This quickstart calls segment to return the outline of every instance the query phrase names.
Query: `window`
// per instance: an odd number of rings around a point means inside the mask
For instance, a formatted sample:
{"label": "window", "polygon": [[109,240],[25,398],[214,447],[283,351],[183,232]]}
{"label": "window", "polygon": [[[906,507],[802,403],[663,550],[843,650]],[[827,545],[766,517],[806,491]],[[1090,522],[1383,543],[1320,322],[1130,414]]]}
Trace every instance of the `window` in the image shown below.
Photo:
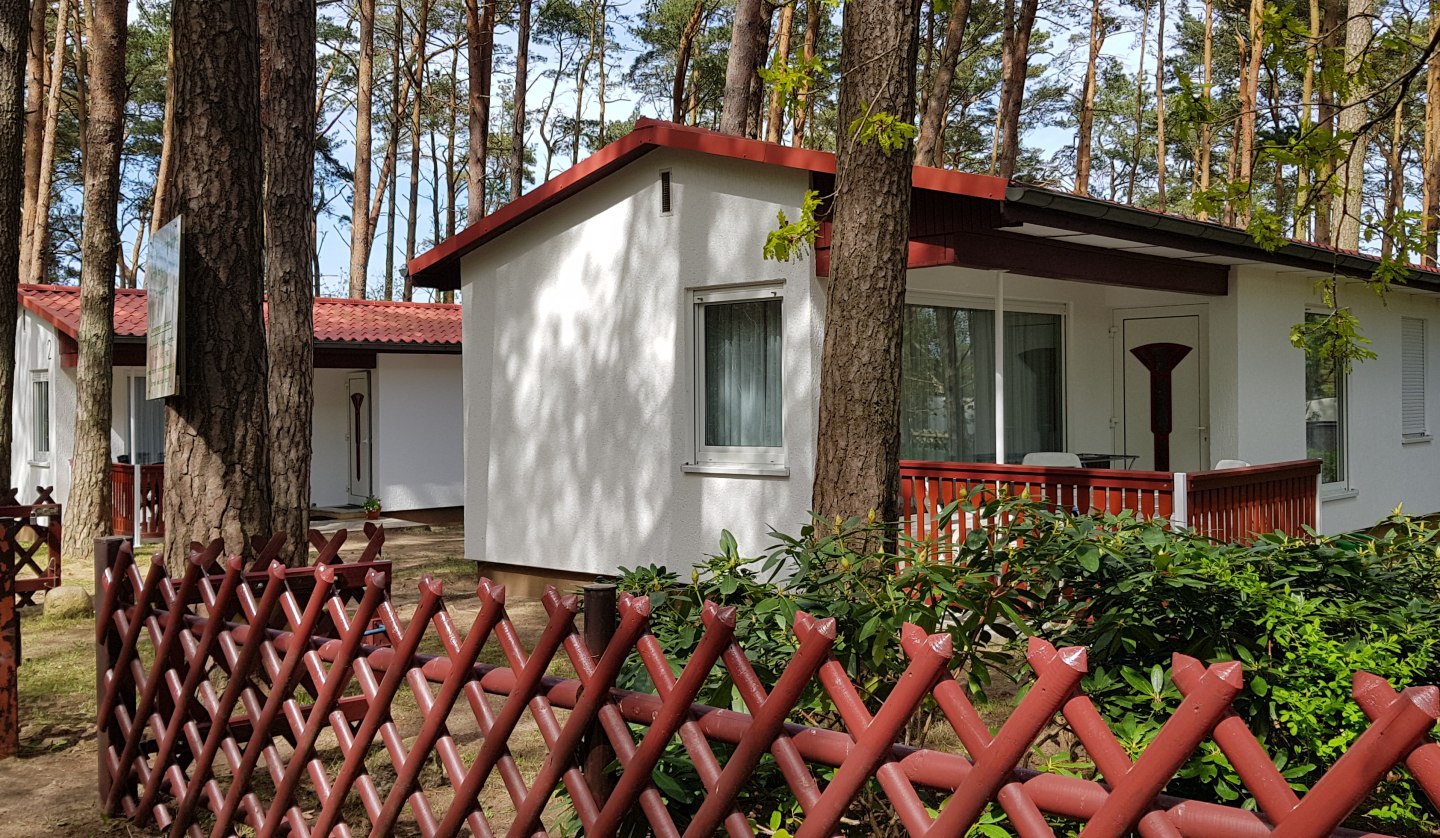
{"label": "window", "polygon": [[701,292],[694,294],[697,396],[696,463],[781,466],[784,462],[782,360],[782,298],[778,288],[751,288]]}
{"label": "window", "polygon": [[33,371],[31,375],[31,388],[32,402],[31,406],[32,428],[32,461],[38,464],[49,464],[51,449],[50,394],[49,372],[45,371]]}
{"label": "window", "polygon": [[[146,399],[146,380],[142,375],[130,378],[132,391],[130,404],[134,406],[135,414],[133,448],[128,459],[131,464],[149,465],[164,463],[165,399]],[[126,429],[127,439],[131,430]]]}
{"label": "window", "polygon": [[[995,462],[1003,441],[1004,459],[1017,464],[1029,452],[1063,450],[1063,396],[1062,319],[1060,314],[1012,311],[1003,314],[1004,334],[997,337],[995,311],[935,305],[907,305],[902,354],[903,381],[901,396],[901,454],[902,458],[966,462]],[[1002,438],[996,433],[996,369],[1004,375],[1005,425]]]}
{"label": "window", "polygon": [[[1323,484],[1345,484],[1347,476],[1346,449],[1346,381],[1338,366],[1333,360],[1314,357],[1307,352],[1305,365],[1306,429],[1307,457],[1322,460],[1321,477]],[[1306,321],[1313,322],[1327,316],[1320,313],[1306,313]]]}
{"label": "window", "polygon": [[1426,410],[1426,320],[1401,316],[1401,405],[1402,437],[1409,439],[1426,437],[1428,433]]}

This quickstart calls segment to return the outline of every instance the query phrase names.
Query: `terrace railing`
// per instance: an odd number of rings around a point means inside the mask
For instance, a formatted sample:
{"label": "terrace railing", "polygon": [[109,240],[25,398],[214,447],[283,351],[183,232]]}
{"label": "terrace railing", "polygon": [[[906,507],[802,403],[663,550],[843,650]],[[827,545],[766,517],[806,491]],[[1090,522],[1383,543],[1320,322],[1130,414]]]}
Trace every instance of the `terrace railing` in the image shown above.
{"label": "terrace railing", "polygon": [[[548,590],[543,599],[549,622],[528,650],[507,613],[505,588],[481,579],[478,611],[468,630],[455,624],[438,581],[423,578],[412,613],[402,618],[379,570],[369,570],[359,599],[337,595],[337,569],[323,564],[299,574],[272,567],[259,582],[234,558],[217,574],[207,560],[193,560],[178,581],[158,562],[142,570],[119,539],[97,542],[100,795],[107,814],[177,835],[392,835],[398,827],[427,836],[544,834],[554,793],[562,783],[587,836],[611,838],[626,816],[643,817],[651,833],[663,837],[755,834],[738,797],[768,753],[803,811],[800,838],[834,835],[862,789],[875,778],[899,821],[911,835],[964,835],[993,801],[1024,838],[1053,835],[1047,816],[1080,822],[1086,835],[1243,836],[1354,836],[1339,826],[1396,764],[1409,767],[1432,802],[1440,802],[1440,746],[1429,740],[1440,711],[1440,689],[1416,686],[1397,693],[1379,677],[1357,674],[1354,699],[1374,723],[1305,795],[1296,794],[1230,705],[1244,688],[1242,666],[1175,656],[1171,675],[1185,699],[1151,744],[1133,760],[1079,688],[1086,652],[1032,640],[1027,655],[1038,679],[997,732],[986,726],[951,670],[951,638],[907,626],[898,642],[910,664],[882,706],[872,713],[834,655],[835,621],[796,615],[797,652],[775,684],[762,683],[735,638],[735,610],[706,604],[694,657],[676,669],[648,628],[649,598],[620,596],[615,633],[602,645],[576,630],[578,599]],[[1160,791],[1207,738],[1229,758],[1251,796],[1233,807],[1167,797]],[[1025,770],[1019,765],[1059,713],[1070,724],[1105,782]],[[679,819],[651,777],[660,757],[677,736],[702,785],[700,808]],[[910,747],[896,740],[926,697],[932,697],[970,756]],[[841,722],[837,729],[803,727],[788,718],[812,680],[834,700]],[[717,665],[736,683],[748,713],[695,704],[700,688]],[[522,773],[510,744],[524,715],[530,714],[547,751],[536,773]],[[615,689],[617,675],[634,654],[658,686],[655,694]],[[610,761],[586,759],[598,744],[612,748],[619,771],[612,787],[593,775]],[[392,645],[382,650],[366,641],[374,618]],[[557,656],[578,673],[573,679],[546,675]],[[497,812],[497,795],[509,796],[514,814]],[[415,713],[396,712],[402,697]]]}
{"label": "terrace railing", "polygon": [[[138,508],[141,538],[161,538],[165,534],[163,512],[164,465],[140,465],[139,504]],[[134,536],[137,510],[136,496],[135,465],[112,463],[111,468],[112,498],[112,533]]]}
{"label": "terrace railing", "polygon": [[1186,473],[995,464],[910,461],[901,462],[901,511],[904,534],[918,541],[961,543],[971,530],[990,525],[975,513],[958,512],[945,521],[940,514],[954,500],[966,497],[1026,496],[1059,512],[1081,515],[1132,511],[1138,519],[1164,519],[1179,527],[1191,526],[1201,534],[1225,541],[1245,541],[1257,534],[1279,530],[1302,537],[1305,526],[1317,526],[1316,497],[1320,460],[1303,460],[1234,469]]}

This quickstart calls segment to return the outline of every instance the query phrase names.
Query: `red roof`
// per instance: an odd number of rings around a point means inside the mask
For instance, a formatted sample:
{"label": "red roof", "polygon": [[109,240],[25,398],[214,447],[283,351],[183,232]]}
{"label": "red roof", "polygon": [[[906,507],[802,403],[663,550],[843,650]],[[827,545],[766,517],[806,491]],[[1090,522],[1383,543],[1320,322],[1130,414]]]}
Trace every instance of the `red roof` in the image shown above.
{"label": "red roof", "polygon": [[[835,174],[835,157],[832,153],[775,144],[642,117],[631,132],[596,151],[589,157],[408,262],[409,273],[422,287],[457,288],[459,260],[466,254],[657,148],[670,148],[824,174]],[[1002,178],[917,166],[912,174],[915,188],[1003,201],[1008,182]]]}
{"label": "red roof", "polygon": [[[314,308],[315,341],[322,344],[390,345],[400,347],[460,347],[462,334],[461,305],[416,303],[328,298],[316,298]],[[22,285],[20,289],[21,304],[70,337],[77,336],[80,318],[80,295],[78,286]],[[147,298],[144,289],[117,289],[114,320],[117,338],[144,338],[147,328]]]}

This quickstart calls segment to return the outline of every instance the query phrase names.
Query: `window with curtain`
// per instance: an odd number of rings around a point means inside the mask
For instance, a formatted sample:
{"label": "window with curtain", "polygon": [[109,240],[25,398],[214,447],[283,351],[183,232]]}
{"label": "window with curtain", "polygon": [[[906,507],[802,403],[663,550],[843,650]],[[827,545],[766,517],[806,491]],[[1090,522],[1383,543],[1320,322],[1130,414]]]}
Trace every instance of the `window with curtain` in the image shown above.
{"label": "window with curtain", "polygon": [[[995,417],[997,354],[996,316],[994,310],[913,304],[906,307],[902,356],[903,378],[901,397],[901,458],[963,462],[994,462],[999,448]],[[1004,447],[1007,461],[1019,463],[1028,452],[1063,450],[1063,380],[1062,319],[1060,315],[1017,311],[1004,313],[1003,358],[999,370],[1003,372],[1005,407]]]}
{"label": "window with curtain", "polygon": [[756,290],[715,292],[696,296],[696,329],[698,390],[697,462],[710,462],[775,464],[783,462],[782,301],[775,290]]}
{"label": "window with curtain", "polygon": [[164,399],[151,400],[146,398],[146,381],[144,377],[134,377],[130,379],[133,392],[133,399],[131,403],[135,406],[136,415],[134,448],[130,462],[134,464],[147,465],[164,463]]}
{"label": "window with curtain", "polygon": [[[1346,382],[1338,364],[1329,359],[1318,358],[1307,353],[1305,366],[1306,428],[1307,457],[1322,460],[1321,477],[1324,484],[1345,484],[1347,476],[1346,449]],[[1319,313],[1307,313],[1306,320],[1312,322],[1327,316]]]}
{"label": "window with curtain", "polygon": [[50,388],[49,372],[45,371],[35,371],[31,373],[32,415],[32,462],[46,464],[50,461],[51,449]]}

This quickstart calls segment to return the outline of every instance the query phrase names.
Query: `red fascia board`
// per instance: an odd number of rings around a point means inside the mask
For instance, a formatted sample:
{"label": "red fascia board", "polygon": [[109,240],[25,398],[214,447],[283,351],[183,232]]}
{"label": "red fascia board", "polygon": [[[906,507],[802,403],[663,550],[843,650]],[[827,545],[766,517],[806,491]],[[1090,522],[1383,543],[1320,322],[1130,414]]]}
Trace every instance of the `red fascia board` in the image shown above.
{"label": "red fascia board", "polygon": [[[407,263],[410,275],[423,285],[426,273],[439,274],[444,265],[454,270],[460,258],[514,227],[657,148],[669,148],[823,174],[834,175],[837,161],[832,153],[775,144],[642,117],[630,133],[593,153],[590,157]],[[912,172],[913,188],[1002,201],[1009,181],[1002,178],[916,166]]]}

